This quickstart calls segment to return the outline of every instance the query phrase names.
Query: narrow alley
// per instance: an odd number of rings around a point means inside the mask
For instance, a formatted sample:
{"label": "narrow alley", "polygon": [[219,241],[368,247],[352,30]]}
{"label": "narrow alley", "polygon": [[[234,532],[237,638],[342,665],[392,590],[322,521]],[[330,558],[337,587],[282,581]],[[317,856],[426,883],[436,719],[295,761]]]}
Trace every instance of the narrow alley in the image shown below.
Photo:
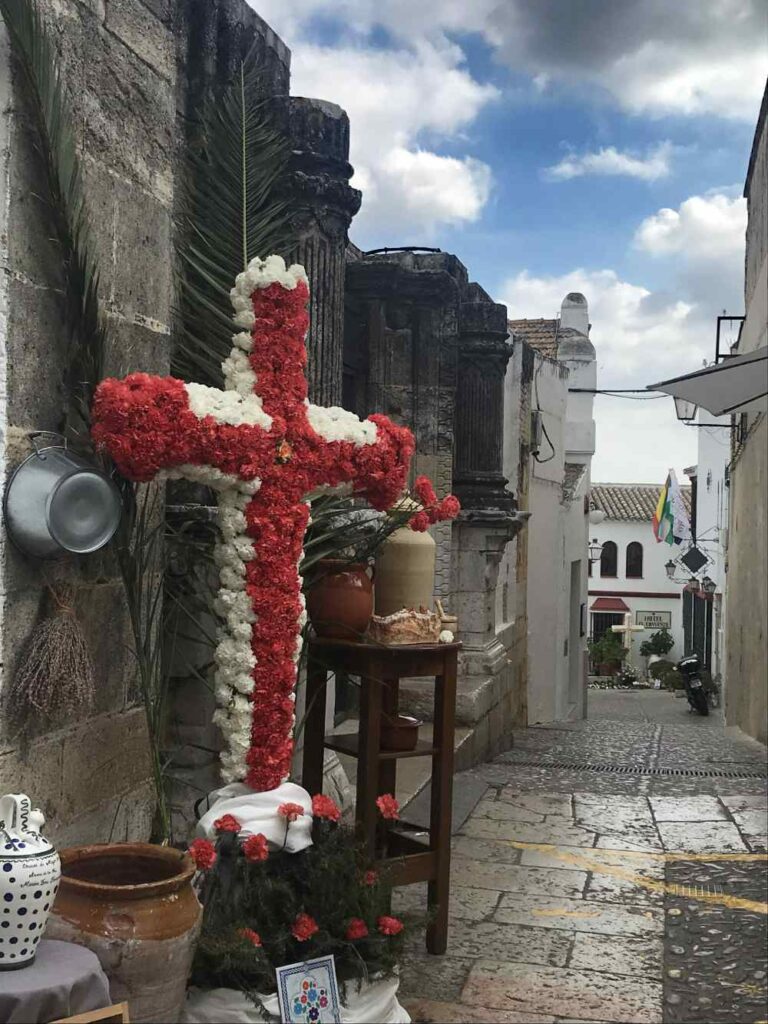
{"label": "narrow alley", "polygon": [[[511,751],[455,778],[451,923],[448,956],[430,958],[416,938],[403,971],[403,999],[416,1021],[451,1022],[703,1022],[724,1021],[745,1024],[766,1020],[766,859],[768,823],[765,747],[725,728],[719,711],[705,719],[688,713],[686,702],[660,691],[590,692],[590,720],[533,727],[516,733]],[[400,912],[420,909],[420,891],[415,887],[398,893]]]}

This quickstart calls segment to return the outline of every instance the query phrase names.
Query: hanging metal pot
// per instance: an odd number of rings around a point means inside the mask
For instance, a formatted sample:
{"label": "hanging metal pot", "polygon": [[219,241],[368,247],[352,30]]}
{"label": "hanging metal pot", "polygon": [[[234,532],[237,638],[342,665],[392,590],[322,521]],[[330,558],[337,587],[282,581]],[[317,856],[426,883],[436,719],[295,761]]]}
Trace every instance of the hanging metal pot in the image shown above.
{"label": "hanging metal pot", "polygon": [[86,554],[97,551],[108,543],[119,525],[122,507],[119,492],[111,480],[87,461],[69,450],[66,444],[38,448],[37,440],[48,432],[38,432],[30,436],[36,451],[16,468],[6,487],[3,503],[4,519],[9,537],[20,550],[29,555],[43,559],[57,558],[67,553]]}

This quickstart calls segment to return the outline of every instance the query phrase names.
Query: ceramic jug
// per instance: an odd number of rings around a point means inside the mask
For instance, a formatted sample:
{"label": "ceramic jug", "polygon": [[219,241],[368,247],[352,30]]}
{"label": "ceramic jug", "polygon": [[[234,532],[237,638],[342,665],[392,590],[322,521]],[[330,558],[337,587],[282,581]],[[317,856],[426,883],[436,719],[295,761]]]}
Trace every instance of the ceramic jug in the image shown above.
{"label": "ceramic jug", "polygon": [[11,970],[29,966],[34,960],[38,944],[45,930],[51,908],[58,888],[61,871],[59,856],[51,844],[39,833],[45,822],[41,811],[32,808],[30,799],[24,794],[9,794],[0,798],[0,970]]}

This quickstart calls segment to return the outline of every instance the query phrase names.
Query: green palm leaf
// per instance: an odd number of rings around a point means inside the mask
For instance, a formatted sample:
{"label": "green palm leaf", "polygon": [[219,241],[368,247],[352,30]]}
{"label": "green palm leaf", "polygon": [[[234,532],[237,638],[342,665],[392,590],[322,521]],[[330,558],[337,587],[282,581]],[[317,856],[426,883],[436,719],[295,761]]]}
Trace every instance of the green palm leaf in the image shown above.
{"label": "green palm leaf", "polygon": [[88,221],[81,164],[77,154],[73,121],[62,82],[56,50],[34,0],[0,0],[0,10],[8,31],[16,61],[25,81],[30,110],[38,136],[40,156],[45,175],[46,193],[42,198],[60,250],[64,283],[65,323],[67,334],[67,392],[71,400],[69,430],[84,444],[89,444],[89,415],[93,391],[102,375],[105,327],[98,300],[99,277],[96,256]]}
{"label": "green palm leaf", "polygon": [[179,305],[174,341],[173,372],[181,378],[220,387],[222,383],[221,363],[230,353],[234,331],[229,294],[236,277],[254,256],[266,256],[273,252],[286,254],[293,246],[288,201],[279,195],[279,183],[287,168],[290,151],[288,140],[274,120],[274,103],[263,97],[263,82],[252,51],[244,60],[235,79],[220,96],[206,102],[199,127],[199,138],[191,146],[179,223]]}

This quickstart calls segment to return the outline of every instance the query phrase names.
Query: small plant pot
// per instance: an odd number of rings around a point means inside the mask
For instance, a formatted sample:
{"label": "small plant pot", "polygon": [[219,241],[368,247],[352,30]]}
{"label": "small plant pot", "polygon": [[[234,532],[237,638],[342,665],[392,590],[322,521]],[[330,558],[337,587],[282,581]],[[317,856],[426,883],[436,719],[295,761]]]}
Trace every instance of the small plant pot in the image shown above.
{"label": "small plant pot", "polygon": [[381,728],[381,737],[380,741],[382,750],[403,752],[415,750],[418,742],[418,730],[423,722],[410,716],[400,715],[393,719],[384,719]]}

